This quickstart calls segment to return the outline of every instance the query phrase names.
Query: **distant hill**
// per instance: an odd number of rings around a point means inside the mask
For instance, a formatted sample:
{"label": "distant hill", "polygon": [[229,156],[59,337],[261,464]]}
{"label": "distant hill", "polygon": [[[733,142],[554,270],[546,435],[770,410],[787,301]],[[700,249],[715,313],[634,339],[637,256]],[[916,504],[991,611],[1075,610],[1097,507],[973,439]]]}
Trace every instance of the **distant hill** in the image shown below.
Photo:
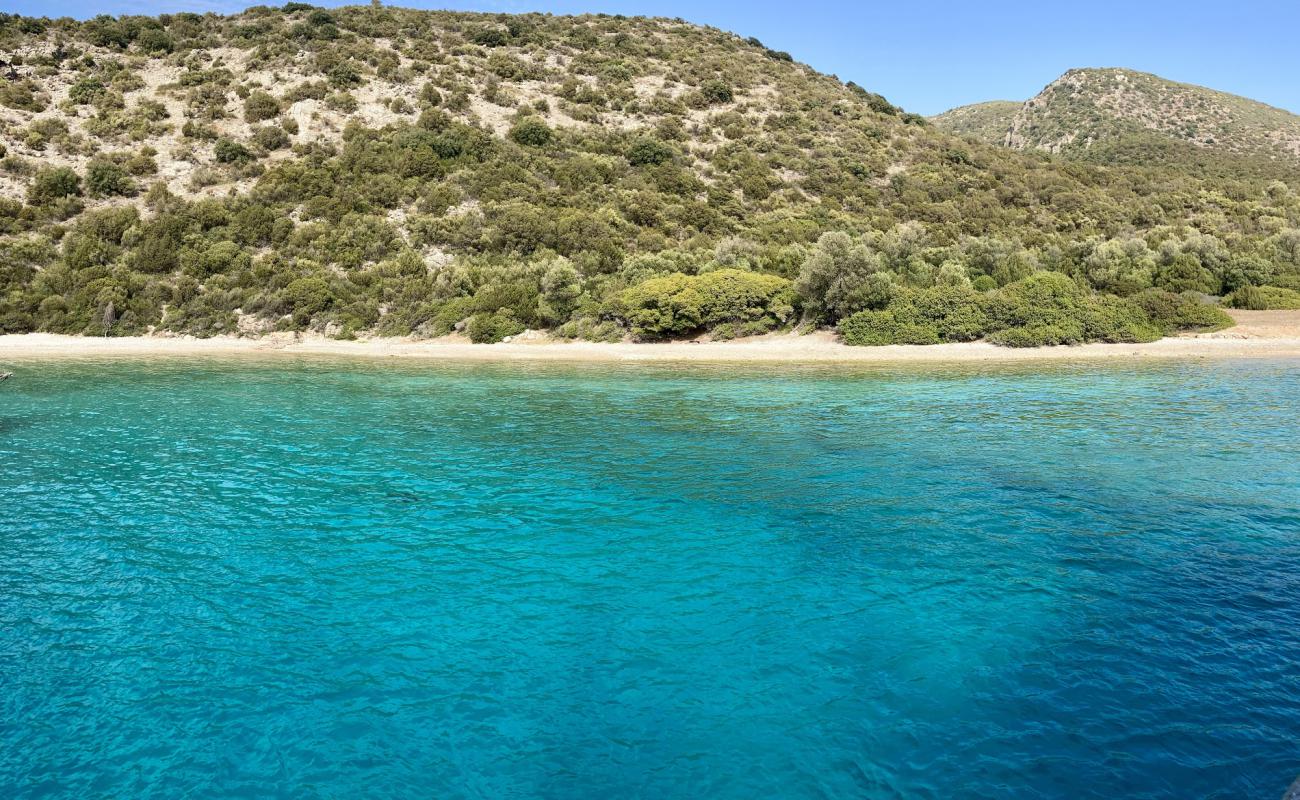
{"label": "distant hill", "polygon": [[1048,85],[1041,93],[1018,107],[999,101],[961,107],[932,118],[935,125],[946,131],[1021,150],[1040,150],[1093,162],[1148,164],[1204,161],[1207,156],[1226,159],[1238,168],[1245,159],[1256,167],[1273,162],[1286,171],[1300,166],[1300,116],[1249,99],[1124,68],[1073,69]]}
{"label": "distant hill", "polygon": [[1023,106],[1024,102],[996,100],[961,106],[930,118],[934,125],[940,129],[953,134],[972,137],[989,144],[1004,145],[1012,123]]}

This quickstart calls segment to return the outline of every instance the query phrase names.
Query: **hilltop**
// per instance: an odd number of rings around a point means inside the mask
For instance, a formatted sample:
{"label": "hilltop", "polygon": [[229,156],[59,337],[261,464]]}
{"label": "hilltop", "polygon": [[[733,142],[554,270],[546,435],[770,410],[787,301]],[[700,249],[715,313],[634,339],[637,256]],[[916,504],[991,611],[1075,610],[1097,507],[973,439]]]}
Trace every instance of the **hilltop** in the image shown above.
{"label": "hilltop", "polygon": [[[853,335],[864,342],[956,340],[1017,329],[1004,343],[1150,336],[1190,324],[1168,297],[1106,305],[1105,295],[1135,296],[1147,290],[1225,294],[1253,286],[1300,288],[1300,201],[1286,174],[1203,177],[1175,170],[1078,165],[954,136],[863,88],[817,72],[754,39],[671,19],[427,12],[372,6],[324,10],[295,3],[236,14],[50,20],[0,15],[0,245],[0,332],[253,334],[301,330],[336,336],[464,333],[485,342],[537,327],[589,339],[668,338],[706,331],[723,338],[859,316]],[[974,316],[960,325],[945,316],[954,308]],[[1048,302],[1056,315],[1025,315]],[[1033,275],[1048,269],[1067,284]]]}
{"label": "hilltop", "polygon": [[944,130],[1020,150],[1039,150],[1079,159],[1117,163],[1203,161],[1207,155],[1228,158],[1236,168],[1249,161],[1256,170],[1267,170],[1271,164],[1279,173],[1293,174],[1300,165],[1300,116],[1249,99],[1132,70],[1109,68],[1070,70],[1022,105],[997,101],[958,108],[932,118],[935,125]]}

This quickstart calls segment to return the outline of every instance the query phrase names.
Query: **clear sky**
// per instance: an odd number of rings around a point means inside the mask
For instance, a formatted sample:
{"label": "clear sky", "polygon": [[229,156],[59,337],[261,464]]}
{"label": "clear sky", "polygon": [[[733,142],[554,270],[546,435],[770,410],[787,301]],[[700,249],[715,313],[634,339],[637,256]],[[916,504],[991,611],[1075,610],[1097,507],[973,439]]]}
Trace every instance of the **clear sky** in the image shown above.
{"label": "clear sky", "polygon": [[[791,52],[798,60],[882,94],[911,111],[932,114],[957,105],[991,99],[1025,100],[1069,67],[1124,66],[1249,97],[1300,113],[1300,0],[1244,0],[1213,2],[1202,0],[1075,0],[1069,3],[1046,0],[936,0],[743,2],[738,0],[408,0],[392,4],[413,7],[508,12],[541,11],[562,14],[590,12],[678,17],[759,38],[768,46]],[[88,17],[100,13],[157,14],[175,10],[233,12],[253,3],[235,0],[7,0],[0,9],[30,15]]]}

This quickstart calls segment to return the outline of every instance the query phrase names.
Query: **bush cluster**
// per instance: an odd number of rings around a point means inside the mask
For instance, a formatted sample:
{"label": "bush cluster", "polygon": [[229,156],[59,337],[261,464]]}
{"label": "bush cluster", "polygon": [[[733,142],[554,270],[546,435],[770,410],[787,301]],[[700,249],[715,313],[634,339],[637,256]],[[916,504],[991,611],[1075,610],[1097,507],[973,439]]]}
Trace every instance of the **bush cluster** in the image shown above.
{"label": "bush cluster", "polygon": [[635,338],[646,340],[673,338],[709,330],[721,339],[768,332],[788,323],[794,315],[796,298],[790,281],[777,276],[732,269],[720,269],[695,276],[675,273],[647,280],[625,290],[617,300],[617,315],[626,322]]}
{"label": "bush cluster", "polygon": [[982,293],[966,286],[938,286],[923,290],[906,290],[895,293],[883,309],[860,311],[842,320],[837,328],[846,343],[854,345],[926,344],[967,341],[985,338],[994,343],[1014,347],[1080,344],[1086,342],[1149,342],[1176,331],[1217,329],[1232,324],[1222,310],[1203,303],[1193,293],[1178,294],[1152,289],[1127,299],[1096,294],[1066,275],[1043,270],[998,290]]}
{"label": "bush cluster", "polygon": [[1251,286],[1247,285],[1235,291],[1224,300],[1230,307],[1248,310],[1289,310],[1300,309],[1300,291],[1276,286]]}

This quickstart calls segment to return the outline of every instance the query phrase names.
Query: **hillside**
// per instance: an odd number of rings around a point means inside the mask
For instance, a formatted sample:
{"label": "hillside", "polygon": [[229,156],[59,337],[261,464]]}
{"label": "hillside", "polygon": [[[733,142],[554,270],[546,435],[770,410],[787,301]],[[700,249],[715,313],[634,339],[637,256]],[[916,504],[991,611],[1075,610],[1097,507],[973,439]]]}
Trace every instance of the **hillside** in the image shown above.
{"label": "hillside", "polygon": [[724,337],[908,306],[917,293],[948,286],[966,292],[999,292],[1043,268],[1067,274],[1087,291],[1131,295],[1149,288],[1222,294],[1246,285],[1300,286],[1300,205],[1293,185],[1256,175],[1204,179],[1174,170],[1118,169],[1063,163],[951,136],[862,88],[822,75],[753,39],[669,19],[423,12],[372,6],[324,10],[294,3],[230,16],[182,14],[73,22],[0,15],[0,223],[0,332],[254,334],[271,330],[316,330],[332,335],[441,335],[455,328],[484,341],[536,327],[587,338],[660,338],[707,330]]}
{"label": "hillside", "polygon": [[972,137],[983,142],[996,145],[1004,145],[1013,120],[1022,108],[1023,103],[1015,101],[1002,101],[998,100],[978,103],[957,107],[929,119],[939,129],[962,137]]}
{"label": "hillside", "polygon": [[1244,162],[1254,162],[1256,169],[1268,170],[1267,164],[1291,175],[1300,164],[1300,116],[1249,99],[1132,70],[1107,68],[1070,70],[1033,98],[1014,109],[1002,100],[962,107],[932,118],[940,129],[1021,150],[1036,149],[1080,159],[1113,163],[1150,163],[1153,157],[1160,162],[1197,161],[1208,155],[1230,159],[1237,168]]}

